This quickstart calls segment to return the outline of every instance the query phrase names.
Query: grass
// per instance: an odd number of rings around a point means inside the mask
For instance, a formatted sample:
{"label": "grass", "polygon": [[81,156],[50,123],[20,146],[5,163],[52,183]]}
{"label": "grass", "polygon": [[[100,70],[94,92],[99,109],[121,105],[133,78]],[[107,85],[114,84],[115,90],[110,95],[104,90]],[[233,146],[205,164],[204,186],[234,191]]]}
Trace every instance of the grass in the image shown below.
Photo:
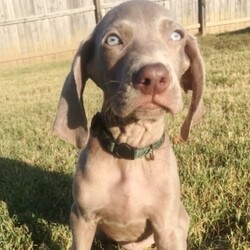
{"label": "grass", "polygon": [[[201,124],[192,130],[190,140],[186,143],[173,145],[177,156],[180,175],[183,201],[191,217],[191,224],[189,234],[189,249],[194,250],[200,249],[241,250],[250,249],[250,185],[249,180],[250,158],[250,69],[249,65],[250,51],[250,40],[248,31],[236,34],[225,34],[217,36],[213,35],[199,38],[201,49],[205,59],[207,75],[205,100],[206,112]],[[23,250],[34,249],[49,249],[53,250],[66,249],[70,248],[71,236],[68,225],[70,207],[72,202],[71,191],[72,176],[78,151],[51,134],[51,128],[62,84],[70,65],[70,61],[64,61],[15,69],[1,70],[0,75],[0,237],[0,249],[6,250],[13,249]],[[89,118],[100,108],[101,94],[94,85],[89,83],[84,96]],[[172,138],[177,133],[186,111],[182,113],[174,118],[170,117],[167,126],[167,130]]]}

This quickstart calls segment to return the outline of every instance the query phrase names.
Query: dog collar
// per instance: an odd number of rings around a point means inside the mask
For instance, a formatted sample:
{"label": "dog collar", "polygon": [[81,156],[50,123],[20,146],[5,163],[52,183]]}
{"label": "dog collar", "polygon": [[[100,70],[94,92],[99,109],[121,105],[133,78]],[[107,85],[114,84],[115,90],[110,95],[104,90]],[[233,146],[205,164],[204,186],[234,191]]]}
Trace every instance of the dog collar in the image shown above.
{"label": "dog collar", "polygon": [[111,154],[116,157],[125,159],[132,160],[143,157],[144,156],[149,155],[150,159],[153,160],[154,158],[154,151],[158,149],[163,143],[165,139],[165,132],[159,140],[152,144],[148,146],[141,148],[133,147],[126,143],[120,143],[115,140],[112,134],[106,127],[104,124],[103,120],[100,113],[98,112],[93,118],[91,124],[91,131],[92,135],[98,139],[103,149]]}

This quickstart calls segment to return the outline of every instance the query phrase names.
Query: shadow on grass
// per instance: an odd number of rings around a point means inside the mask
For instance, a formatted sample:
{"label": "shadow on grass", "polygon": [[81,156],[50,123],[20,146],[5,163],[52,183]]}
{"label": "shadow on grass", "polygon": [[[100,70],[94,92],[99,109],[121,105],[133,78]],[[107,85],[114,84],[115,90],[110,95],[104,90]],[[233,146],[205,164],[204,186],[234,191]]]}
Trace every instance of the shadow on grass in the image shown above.
{"label": "shadow on grass", "polygon": [[50,227],[51,223],[57,223],[67,225],[69,220],[69,213],[72,202],[71,191],[72,180],[71,176],[60,173],[50,172],[42,169],[41,167],[29,165],[23,162],[0,157],[0,200],[3,200],[7,204],[9,213],[11,217],[16,216],[16,223],[28,225],[27,226],[32,235],[32,239],[36,245],[44,244],[51,247],[49,249],[59,250],[61,248],[52,239]]}
{"label": "shadow on grass", "polygon": [[[71,206],[73,202],[71,191],[72,189],[72,177],[63,173],[50,172],[46,170],[43,170],[42,166],[33,166],[21,161],[0,157],[0,200],[4,201],[7,205],[9,214],[11,218],[15,218],[14,220],[17,226],[25,224],[28,228],[37,249],[61,250],[62,248],[58,242],[53,241],[51,227],[53,223],[64,225],[69,225],[69,215]],[[92,247],[92,250],[104,250],[103,245],[110,244],[110,242],[100,241],[100,239],[96,239]]]}

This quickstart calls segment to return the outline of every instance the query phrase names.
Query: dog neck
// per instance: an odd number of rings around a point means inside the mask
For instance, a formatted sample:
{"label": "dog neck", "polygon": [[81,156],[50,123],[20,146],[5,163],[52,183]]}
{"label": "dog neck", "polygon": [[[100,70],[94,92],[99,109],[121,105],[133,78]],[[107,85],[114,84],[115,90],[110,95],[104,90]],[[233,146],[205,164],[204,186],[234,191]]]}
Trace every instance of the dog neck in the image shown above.
{"label": "dog neck", "polygon": [[[164,143],[165,139],[165,132],[163,132],[160,138],[151,143],[152,139],[158,135],[159,130],[157,126],[155,133],[151,132],[155,129],[155,123],[151,122],[150,123],[138,122],[129,123],[125,125],[125,123],[118,123],[123,125],[117,126],[117,118],[115,124],[112,127],[109,118],[109,126],[105,125],[105,120],[102,114],[98,112],[92,119],[91,128],[91,135],[99,140],[100,145],[102,146],[104,150],[112,154],[113,156],[130,160],[132,160],[146,156],[151,160],[154,160],[155,152]],[[140,135],[132,141],[130,139],[132,134]],[[135,145],[130,145],[133,143]]]}
{"label": "dog neck", "polygon": [[152,144],[156,142],[161,138],[164,133],[165,129],[165,117],[161,117],[154,120],[138,120],[131,117],[125,119],[118,117],[112,116],[112,119],[110,119],[110,116],[106,116],[102,113],[102,118],[106,128],[110,131],[114,138],[118,143],[125,143],[133,147],[141,148]]}
{"label": "dog neck", "polygon": [[164,132],[164,129],[162,125],[163,121],[159,122],[159,121],[155,122],[143,121],[140,120],[130,124],[128,124],[124,126],[118,126],[110,127],[109,131],[110,130],[116,140],[120,143],[126,143],[134,147],[138,147],[138,148],[146,146],[156,142],[158,140],[159,140]]}

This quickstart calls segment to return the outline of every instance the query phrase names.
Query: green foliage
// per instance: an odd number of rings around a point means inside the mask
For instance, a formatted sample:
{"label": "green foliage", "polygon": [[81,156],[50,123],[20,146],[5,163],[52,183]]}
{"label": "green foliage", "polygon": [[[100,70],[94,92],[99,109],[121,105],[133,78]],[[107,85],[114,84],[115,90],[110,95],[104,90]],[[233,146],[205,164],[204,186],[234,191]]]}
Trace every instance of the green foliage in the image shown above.
{"label": "green foliage", "polygon": [[[249,178],[250,156],[250,69],[249,65],[250,51],[250,44],[249,33],[216,35],[199,38],[201,49],[205,60],[207,76],[205,99],[206,112],[200,124],[192,130],[189,142],[175,145],[174,149],[177,157],[182,186],[182,198],[191,218],[191,225],[189,233],[189,249],[234,249],[250,249],[250,202]],[[72,175],[78,152],[69,145],[51,134],[51,127],[62,85],[71,63],[67,61],[21,68],[5,70],[0,72],[0,87],[1,91],[0,100],[0,250],[15,249],[21,250],[32,249],[70,249],[71,236],[68,224],[69,212],[72,201],[71,192]],[[86,109],[89,119],[100,107],[102,96],[100,90],[95,87],[93,83],[89,82],[84,96]],[[167,130],[172,138],[178,133],[180,125],[187,111],[187,106],[182,113],[174,118],[169,116],[167,123]],[[187,104],[190,96],[184,98]]]}

